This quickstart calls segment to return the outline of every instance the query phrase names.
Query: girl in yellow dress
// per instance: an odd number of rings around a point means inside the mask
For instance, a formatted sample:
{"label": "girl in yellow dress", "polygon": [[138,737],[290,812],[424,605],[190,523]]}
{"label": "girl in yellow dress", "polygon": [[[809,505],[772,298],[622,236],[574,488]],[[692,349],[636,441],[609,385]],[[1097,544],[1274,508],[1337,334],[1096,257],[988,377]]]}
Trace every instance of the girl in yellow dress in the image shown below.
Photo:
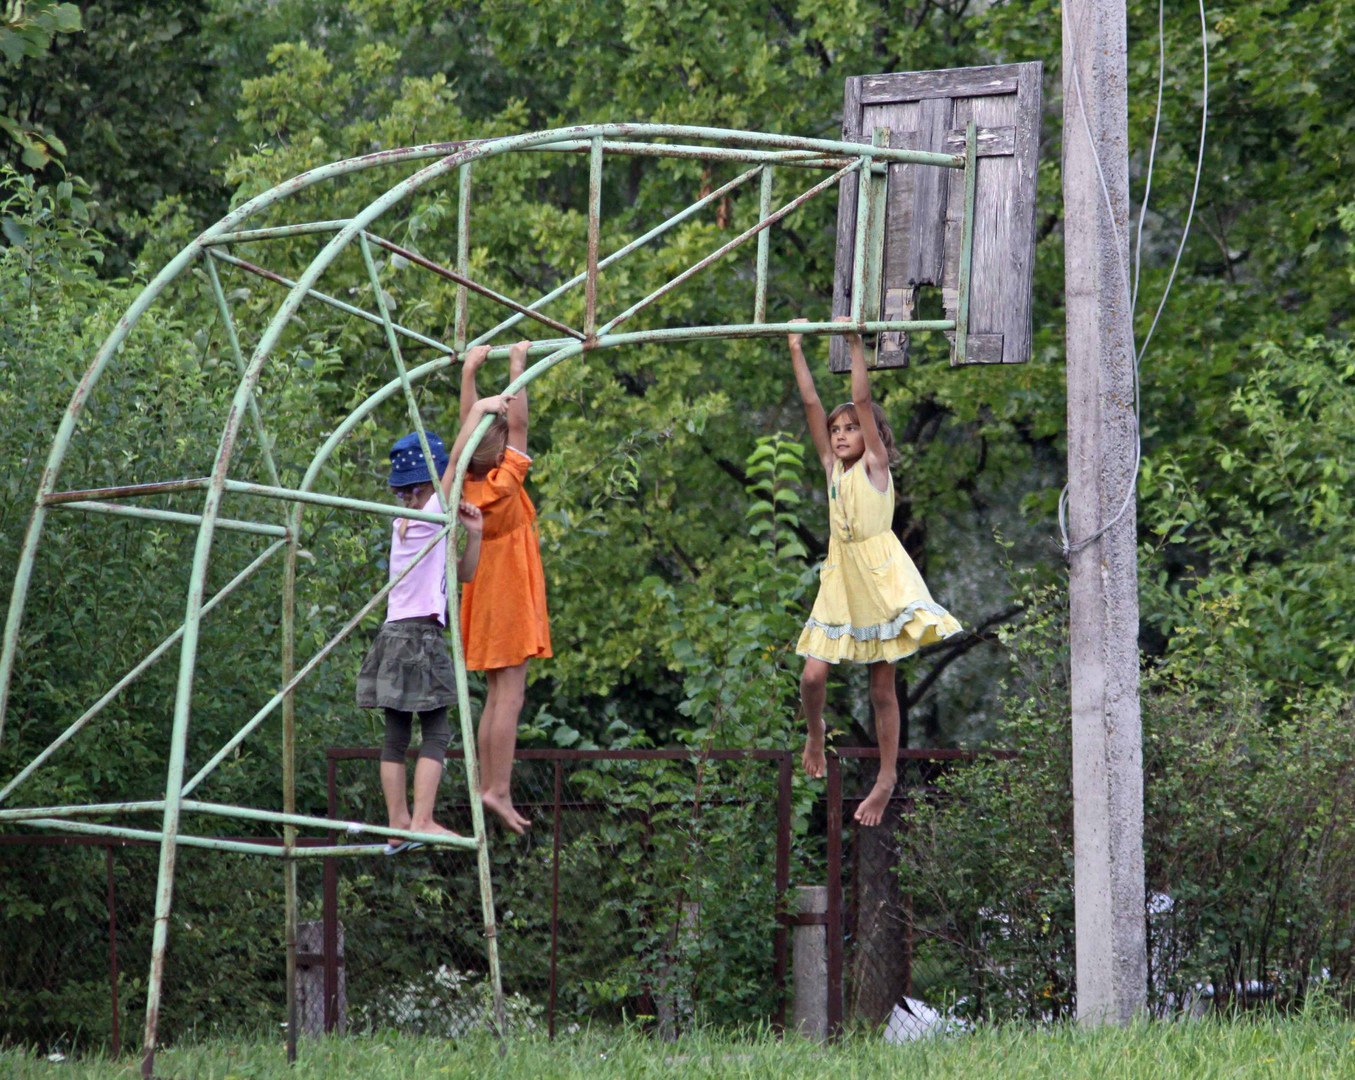
{"label": "girl in yellow dress", "polygon": [[802,704],[809,731],[801,763],[811,778],[825,774],[825,730],[823,717],[828,669],[841,661],[867,664],[880,758],[878,779],[853,816],[862,826],[879,824],[896,783],[899,717],[894,674],[895,663],[925,645],[961,632],[960,623],[932,599],[928,588],[891,528],[895,500],[890,465],[896,457],[892,433],[883,409],[871,400],[863,346],[858,334],[846,334],[852,360],[851,381],[852,399],[826,416],[801,348],[802,335],[788,335],[793,367],[809,427],[828,487],[830,534],[828,553],[820,572],[820,589],[795,651],[806,658],[801,681]]}

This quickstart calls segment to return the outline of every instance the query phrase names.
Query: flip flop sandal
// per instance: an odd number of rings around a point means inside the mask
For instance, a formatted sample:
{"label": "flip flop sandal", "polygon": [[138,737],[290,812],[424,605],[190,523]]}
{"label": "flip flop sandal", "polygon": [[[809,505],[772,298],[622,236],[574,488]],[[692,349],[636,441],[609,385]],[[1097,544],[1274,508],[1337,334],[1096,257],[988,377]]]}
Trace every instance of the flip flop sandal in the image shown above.
{"label": "flip flop sandal", "polygon": [[417,841],[405,841],[396,843],[388,842],[384,845],[383,854],[387,856],[392,856],[423,847],[425,843]]}

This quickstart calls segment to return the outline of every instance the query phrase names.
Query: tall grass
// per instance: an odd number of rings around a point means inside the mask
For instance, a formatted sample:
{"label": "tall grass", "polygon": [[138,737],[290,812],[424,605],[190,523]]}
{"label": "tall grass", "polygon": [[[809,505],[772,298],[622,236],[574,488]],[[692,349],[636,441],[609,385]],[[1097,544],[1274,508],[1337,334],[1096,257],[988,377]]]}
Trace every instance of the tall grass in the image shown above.
{"label": "tall grass", "polygon": [[[1355,1076],[1355,1021],[1314,1010],[1294,1018],[1266,1016],[1181,1023],[1144,1023],[1125,1029],[994,1027],[963,1035],[894,1046],[858,1034],[828,1047],[759,1033],[740,1037],[706,1033],[665,1044],[633,1032],[588,1033],[559,1040],[516,1039],[506,1044],[501,1057],[498,1043],[484,1036],[448,1041],[395,1033],[302,1042],[297,1065],[289,1070],[279,1042],[212,1040],[162,1050],[156,1061],[156,1075],[175,1080],[315,1080],[348,1077],[376,1080],[416,1077],[432,1080],[491,1080],[526,1077],[532,1080],[699,1080],[719,1077],[746,1080],[874,1080],[897,1077],[912,1080],[1083,1080],[1229,1080],[1254,1077],[1266,1080],[1323,1080]],[[140,1075],[136,1060],[89,1058],[52,1063],[45,1054],[0,1050],[0,1076],[23,1080],[132,1080]]]}

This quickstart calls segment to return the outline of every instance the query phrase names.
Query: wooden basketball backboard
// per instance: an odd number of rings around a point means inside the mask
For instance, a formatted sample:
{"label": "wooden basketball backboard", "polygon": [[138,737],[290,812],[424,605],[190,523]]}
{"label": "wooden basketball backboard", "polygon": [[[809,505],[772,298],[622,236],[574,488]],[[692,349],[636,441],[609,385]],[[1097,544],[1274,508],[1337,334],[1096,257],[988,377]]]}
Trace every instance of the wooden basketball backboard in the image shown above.
{"label": "wooden basketball backboard", "polygon": [[[843,112],[843,140],[868,143],[887,134],[890,147],[948,153],[964,153],[967,124],[976,123],[978,139],[966,364],[1017,363],[1028,361],[1031,347],[1031,301],[1035,235],[1036,181],[1043,64],[1033,62],[1010,65],[848,77]],[[964,178],[962,170],[896,163],[888,168],[879,311],[865,313],[869,321],[918,319],[924,289],[939,288],[946,319],[958,319],[957,285],[961,260]],[[858,204],[856,175],[844,178],[840,193],[833,306],[833,316],[850,314]],[[909,334],[885,333],[876,341],[874,367],[902,367],[908,364]],[[843,340],[832,339],[829,365],[834,372],[849,370],[849,358]],[[956,364],[953,333],[951,359]]]}

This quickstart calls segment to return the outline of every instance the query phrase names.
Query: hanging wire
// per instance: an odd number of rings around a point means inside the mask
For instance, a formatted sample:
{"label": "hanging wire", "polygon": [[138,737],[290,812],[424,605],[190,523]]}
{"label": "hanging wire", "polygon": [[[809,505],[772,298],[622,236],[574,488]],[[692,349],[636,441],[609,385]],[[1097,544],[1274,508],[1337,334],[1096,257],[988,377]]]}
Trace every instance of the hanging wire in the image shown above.
{"label": "hanging wire", "polygon": [[[1067,530],[1068,482],[1063,486],[1058,503],[1058,522],[1065,559],[1095,542],[1120,521],[1133,503],[1142,456],[1140,365],[1169,297],[1189,233],[1197,201],[1206,143],[1208,111],[1208,62],[1207,23],[1203,0],[1199,0],[1203,65],[1201,123],[1197,165],[1188,213],[1168,280],[1143,343],[1133,354],[1133,402],[1135,421],[1135,462],[1123,501],[1114,517],[1090,536],[1077,541],[1070,541]],[[1130,331],[1132,348],[1133,336],[1132,323],[1136,301],[1140,266],[1142,229],[1151,187],[1152,170],[1161,115],[1161,102],[1165,56],[1165,40],[1163,20],[1163,0],[1159,1],[1159,88],[1147,183],[1138,226],[1138,243],[1135,254],[1134,283],[1131,287],[1120,244],[1116,244],[1116,256],[1127,298],[1130,302]],[[1076,59],[1079,27],[1067,13],[1066,3],[1064,11],[1073,44],[1073,83],[1084,130],[1091,148],[1103,195],[1113,221],[1113,205],[1083,98]]]}
{"label": "hanging wire", "polygon": [[1139,290],[1142,255],[1142,234],[1150,199],[1154,170],[1156,150],[1160,127],[1165,76],[1165,50],[1164,17],[1165,0],[1159,0],[1158,21],[1159,43],[1159,60],[1157,94],[1153,130],[1150,145],[1145,188],[1138,221],[1134,249],[1134,274],[1130,308],[1132,318],[1137,309],[1137,298]]}

